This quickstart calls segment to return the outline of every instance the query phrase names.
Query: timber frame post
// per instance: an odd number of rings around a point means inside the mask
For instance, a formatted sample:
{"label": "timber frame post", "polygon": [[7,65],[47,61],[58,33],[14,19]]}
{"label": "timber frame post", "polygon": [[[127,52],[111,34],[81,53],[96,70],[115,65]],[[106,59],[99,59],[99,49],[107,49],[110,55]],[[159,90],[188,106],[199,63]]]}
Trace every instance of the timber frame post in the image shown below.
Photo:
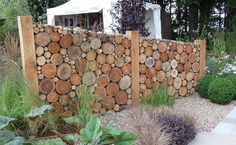
{"label": "timber frame post", "polygon": [[126,35],[131,41],[131,72],[131,76],[132,84],[131,82],[132,97],[132,101],[134,105],[139,103],[139,46],[140,36],[138,31],[128,31],[127,30]]}
{"label": "timber frame post", "polygon": [[33,27],[32,16],[19,16],[18,19],[18,23],[20,42],[21,54],[22,64],[23,74],[25,78],[27,84],[31,87],[35,94],[38,94],[39,92],[38,82],[38,78],[36,62],[35,47],[34,38]]}
{"label": "timber frame post", "polygon": [[204,77],[205,76],[205,72],[206,60],[206,40],[204,39],[200,39],[202,40],[195,40],[195,42],[194,43],[198,45],[199,45],[200,49],[200,79]]}

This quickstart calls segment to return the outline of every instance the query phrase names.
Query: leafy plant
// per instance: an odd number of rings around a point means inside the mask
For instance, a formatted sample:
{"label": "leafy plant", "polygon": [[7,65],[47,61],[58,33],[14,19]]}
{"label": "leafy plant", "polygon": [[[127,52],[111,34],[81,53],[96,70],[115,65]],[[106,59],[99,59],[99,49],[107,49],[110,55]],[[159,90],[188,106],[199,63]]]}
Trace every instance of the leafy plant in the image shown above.
{"label": "leafy plant", "polygon": [[218,37],[213,38],[213,50],[212,50],[215,56],[219,56],[226,51],[225,41],[224,37],[220,36]]}
{"label": "leafy plant", "polygon": [[200,80],[198,83],[198,91],[200,96],[204,98],[208,98],[208,87],[211,82],[217,78],[216,76],[212,75],[207,75],[205,76],[201,79]]}
{"label": "leafy plant", "polygon": [[225,35],[225,43],[226,51],[230,54],[236,54],[236,33],[232,32],[226,32]]}
{"label": "leafy plant", "polygon": [[141,104],[148,105],[150,105],[154,107],[161,106],[173,106],[173,105],[175,101],[174,97],[169,96],[167,92],[167,89],[165,87],[161,86],[159,90],[155,89],[154,89],[150,95],[142,97],[141,100]]}
{"label": "leafy plant", "polygon": [[[1,109],[0,111],[0,115],[6,116],[11,118],[15,118],[14,122],[7,126],[9,130],[23,132],[23,134],[27,136],[31,134],[31,133],[36,134],[39,127],[43,130],[43,131],[47,129],[52,128],[55,130],[57,129],[57,126],[55,122],[55,119],[49,110],[49,106],[44,106],[44,104],[42,100],[38,97],[26,83],[24,79],[20,69],[15,65],[13,65],[11,69],[13,70],[7,74],[4,78],[3,83],[0,90],[0,100],[1,98],[0,105]],[[32,110],[31,111],[32,106],[39,107]]]}
{"label": "leafy plant", "polygon": [[133,145],[137,143],[137,139],[135,135],[134,134],[123,131],[121,131],[117,130],[112,127],[108,126],[109,127],[101,127],[100,119],[94,118],[87,123],[85,128],[84,128],[80,131],[81,143],[83,145],[106,145],[110,144],[123,145]]}
{"label": "leafy plant", "polygon": [[196,131],[194,127],[194,125],[184,121],[183,119],[175,115],[162,115],[164,116],[160,116],[156,119],[158,120],[157,123],[161,123],[163,127],[164,131],[165,129],[167,133],[171,134],[172,140],[170,144],[173,145],[186,145],[192,141],[195,137],[196,135]]}
{"label": "leafy plant", "polygon": [[9,125],[10,122],[16,120],[13,118],[11,118],[3,116],[0,115],[0,129],[2,129]]}
{"label": "leafy plant", "polygon": [[[230,74],[232,75],[227,75],[225,78],[229,80],[234,84],[234,88],[236,89],[236,75],[234,74]],[[236,99],[236,94],[235,92],[234,99],[235,101]]]}
{"label": "leafy plant", "polygon": [[16,136],[14,132],[8,131],[0,131],[0,143],[6,145],[20,145],[24,143],[25,143],[25,139],[22,137]]}
{"label": "leafy plant", "polygon": [[236,91],[235,90],[234,84],[229,80],[224,78],[219,78],[213,81],[209,84],[208,93],[209,99],[214,103],[220,104],[224,105],[230,103],[231,101],[234,97]]}
{"label": "leafy plant", "polygon": [[124,33],[129,30],[138,31],[142,34],[141,35],[145,37],[150,35],[149,30],[149,28],[146,28],[146,24],[148,21],[145,16],[146,16],[146,10],[145,8],[146,4],[145,0],[118,0],[116,4],[113,7],[113,9],[111,13],[115,20],[117,25],[113,25],[114,28],[112,28],[122,34],[126,34]]}

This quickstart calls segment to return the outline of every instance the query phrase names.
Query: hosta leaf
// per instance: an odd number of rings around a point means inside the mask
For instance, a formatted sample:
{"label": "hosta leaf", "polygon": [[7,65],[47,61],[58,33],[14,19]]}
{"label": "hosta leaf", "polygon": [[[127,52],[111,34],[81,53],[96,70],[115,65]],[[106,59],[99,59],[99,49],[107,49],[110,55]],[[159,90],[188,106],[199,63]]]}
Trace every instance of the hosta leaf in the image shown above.
{"label": "hosta leaf", "polygon": [[13,118],[11,118],[3,116],[0,115],[0,129],[2,129],[7,126],[10,122],[16,120]]}
{"label": "hosta leaf", "polygon": [[101,137],[101,141],[100,144],[103,145],[112,144],[114,140],[114,136],[116,136],[120,135],[120,131],[117,129],[111,126],[107,126],[103,128],[102,129],[103,133]]}
{"label": "hosta leaf", "polygon": [[6,145],[23,145],[23,144],[25,141],[26,140],[22,137],[15,137],[13,140],[5,144]]}
{"label": "hosta leaf", "polygon": [[14,132],[8,131],[0,131],[0,143],[5,144],[14,139],[15,137],[15,136]]}
{"label": "hosta leaf", "polygon": [[137,144],[137,140],[138,141],[136,136],[134,134],[124,131],[119,134],[121,135],[115,136],[113,137],[115,138],[114,143],[116,145],[133,145]]}
{"label": "hosta leaf", "polygon": [[80,119],[77,117],[70,117],[68,118],[64,118],[64,121],[69,124],[78,124]]}
{"label": "hosta leaf", "polygon": [[52,110],[54,108],[50,105],[44,105],[38,108],[33,109],[25,116],[28,117],[34,117],[38,116],[43,115],[45,111],[50,110]]}
{"label": "hosta leaf", "polygon": [[86,125],[85,128],[84,128],[80,131],[80,135],[81,143],[85,145],[89,144],[93,145],[97,145],[99,142],[103,132],[102,133],[102,129],[100,127],[100,120],[96,118],[91,119]]}

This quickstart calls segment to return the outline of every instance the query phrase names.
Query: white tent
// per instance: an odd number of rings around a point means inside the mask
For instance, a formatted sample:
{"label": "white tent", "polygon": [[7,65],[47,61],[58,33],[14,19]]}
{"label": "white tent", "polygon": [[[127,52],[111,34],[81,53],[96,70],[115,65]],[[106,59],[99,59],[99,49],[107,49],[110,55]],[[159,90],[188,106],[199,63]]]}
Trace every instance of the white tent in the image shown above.
{"label": "white tent", "polygon": [[[111,27],[114,23],[115,21],[112,17],[110,13],[111,9],[112,11],[112,7],[116,2],[118,0],[70,0],[70,1],[64,4],[54,8],[47,9],[47,21],[49,25],[55,25],[55,16],[61,16],[79,14],[95,13],[98,12],[103,11],[103,21],[104,31],[107,33],[113,33]],[[146,9],[147,11],[146,15],[149,20],[147,27],[149,27],[151,33],[150,38],[161,38],[161,27],[160,10],[160,6],[156,4],[147,3],[146,5]]]}

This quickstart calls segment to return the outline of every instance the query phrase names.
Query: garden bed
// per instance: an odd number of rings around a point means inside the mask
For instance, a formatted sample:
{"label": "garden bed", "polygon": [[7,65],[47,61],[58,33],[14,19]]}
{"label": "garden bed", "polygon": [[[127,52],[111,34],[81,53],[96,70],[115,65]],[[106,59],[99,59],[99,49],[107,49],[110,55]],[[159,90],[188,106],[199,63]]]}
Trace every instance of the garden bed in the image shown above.
{"label": "garden bed", "polygon": [[[182,110],[190,115],[195,117],[196,121],[196,125],[198,132],[209,132],[214,129],[214,128],[219,122],[223,120],[223,119],[236,105],[236,101],[232,101],[230,104],[226,105],[221,105],[215,104],[206,99],[202,98],[197,94],[197,93],[189,97],[178,99],[177,99],[175,104],[174,104],[173,108],[177,110]],[[126,130],[130,130],[130,127],[132,123],[127,116],[132,112],[131,108],[122,111],[118,113],[115,113],[111,112],[106,115],[101,119],[102,123],[108,125],[112,125],[118,128]]]}

